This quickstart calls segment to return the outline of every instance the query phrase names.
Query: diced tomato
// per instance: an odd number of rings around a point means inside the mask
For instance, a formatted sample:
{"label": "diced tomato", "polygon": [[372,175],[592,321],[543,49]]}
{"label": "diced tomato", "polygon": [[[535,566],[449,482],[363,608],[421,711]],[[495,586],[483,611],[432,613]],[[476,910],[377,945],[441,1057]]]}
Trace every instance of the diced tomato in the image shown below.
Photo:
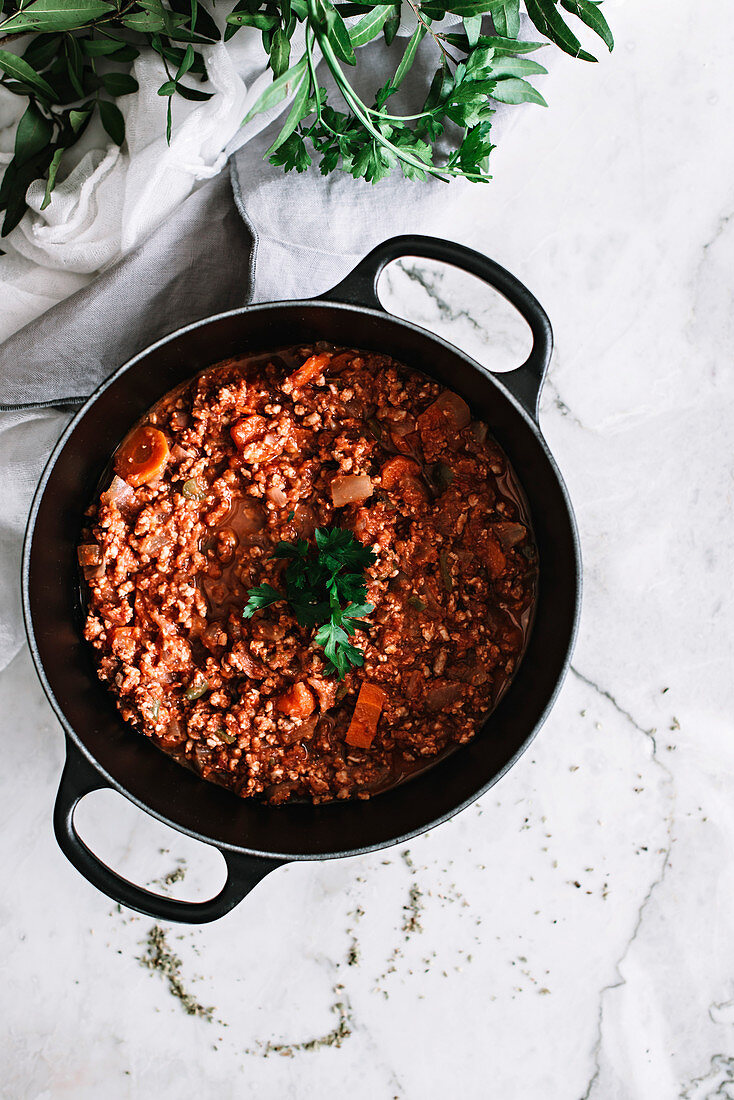
{"label": "diced tomato", "polygon": [[129,435],[118,451],[115,460],[115,471],[129,485],[137,487],[151,481],[165,466],[169,456],[169,448],[165,437],[161,431],[151,425],[147,424],[141,426]]}
{"label": "diced tomato", "polygon": [[426,460],[431,461],[439,455],[446,446],[451,447],[457,439],[458,433],[470,423],[471,415],[468,405],[461,397],[449,391],[444,391],[418,418],[417,422]]}
{"label": "diced tomato", "polygon": [[346,743],[351,746],[365,749],[370,747],[375,736],[380,715],[387,698],[385,691],[378,686],[365,681],[361,686],[352,719],[345,738]]}
{"label": "diced tomato", "polygon": [[408,504],[418,504],[428,499],[428,491],[420,476],[421,470],[419,464],[412,459],[402,456],[395,456],[387,461],[382,467],[380,473],[383,488],[389,491],[396,491]]}

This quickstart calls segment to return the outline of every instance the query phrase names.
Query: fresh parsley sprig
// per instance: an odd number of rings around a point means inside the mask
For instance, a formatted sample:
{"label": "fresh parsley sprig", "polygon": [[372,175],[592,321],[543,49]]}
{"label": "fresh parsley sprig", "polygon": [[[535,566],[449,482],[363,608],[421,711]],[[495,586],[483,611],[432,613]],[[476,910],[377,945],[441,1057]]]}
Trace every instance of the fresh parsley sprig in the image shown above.
{"label": "fresh parsley sprig", "polygon": [[[496,103],[546,102],[528,78],[546,72],[544,67],[524,56],[551,41],[571,56],[593,62],[597,59],[585,49],[560,13],[559,7],[592,29],[611,51],[615,42],[597,0],[523,0],[525,12],[545,41],[520,41],[522,0],[407,0],[415,16],[415,26],[391,78],[377,90],[371,106],[360,97],[346,72],[357,65],[357,50],[382,34],[388,48],[393,42],[402,17],[402,4],[388,0],[373,0],[369,3],[334,3],[330,0],[290,0],[291,21],[306,23],[304,55],[289,68],[275,73],[274,82],[262,94],[244,121],[292,96],[291,108],[282,129],[266,154],[274,165],[301,172],[312,166],[311,149],[320,157],[319,168],[324,175],[338,168],[374,184],[398,166],[410,179],[465,177],[475,182],[487,182],[491,143],[490,130]],[[406,79],[424,39],[434,48],[439,64],[421,111],[410,115],[393,114],[386,106]],[[316,76],[317,46],[347,110],[334,108]],[[459,139],[443,164],[436,160],[436,144],[448,125],[459,128]],[[456,17],[458,32],[448,33],[434,29],[448,14]],[[257,0],[239,0],[238,8],[248,6]],[[350,16],[360,17],[348,27],[344,18]]]}
{"label": "fresh parsley sprig", "polygon": [[324,528],[315,530],[315,546],[300,538],[294,543],[280,541],[271,557],[289,561],[284,574],[285,593],[266,583],[248,590],[248,600],[242,615],[247,620],[259,610],[281,601],[289,604],[299,624],[312,629],[317,627],[313,641],[324,649],[328,670],[342,680],[351,667],[361,666],[365,660],[362,651],[349,641],[357,631],[369,627],[363,618],[374,610],[374,605],[367,601],[365,570],[376,561],[376,555],[357,540],[351,531],[339,528]]}
{"label": "fresh parsley sprig", "polygon": [[[213,16],[215,0],[2,0],[0,7],[0,46],[23,38],[22,54],[0,47],[0,87],[27,100],[27,107],[16,128],[14,153],[0,184],[0,212],[4,211],[2,236],[14,229],[27,210],[26,192],[32,180],[46,179],[44,206],[48,206],[66,154],[97,114],[110,139],[121,146],[125,138],[124,118],[115,100],[138,90],[129,69],[144,48],[157,52],[167,75],[157,92],[167,100],[166,136],[171,139],[174,97],[202,102],[214,94],[207,88],[206,47],[223,37],[226,42],[244,26],[259,32],[273,78],[243,122],[291,98],[290,108],[279,133],[266,154],[273,165],[302,173],[316,158],[323,175],[339,169],[376,184],[397,167],[410,179],[465,177],[476,182],[488,181],[492,117],[497,103],[546,103],[530,79],[547,71],[527,55],[550,41],[570,55],[589,61],[597,60],[581,44],[568,21],[568,15],[589,27],[611,51],[614,41],[598,0],[407,0],[416,24],[409,38],[399,46],[396,36],[404,13],[400,0],[346,0],[236,0],[227,17],[223,36]],[[371,104],[360,97],[347,73],[357,67],[358,50],[381,35],[396,62],[392,76],[375,91]],[[420,111],[407,115],[392,112],[388,106],[408,78],[419,51],[433,50],[438,67]],[[317,77],[318,52],[337,90],[336,107]],[[520,41],[522,7],[542,40]],[[293,37],[299,25],[305,27],[305,48],[301,57],[291,58]],[[436,144],[445,133],[451,140],[451,152],[441,161]],[[446,15],[455,17],[457,27],[449,33],[436,28]]]}

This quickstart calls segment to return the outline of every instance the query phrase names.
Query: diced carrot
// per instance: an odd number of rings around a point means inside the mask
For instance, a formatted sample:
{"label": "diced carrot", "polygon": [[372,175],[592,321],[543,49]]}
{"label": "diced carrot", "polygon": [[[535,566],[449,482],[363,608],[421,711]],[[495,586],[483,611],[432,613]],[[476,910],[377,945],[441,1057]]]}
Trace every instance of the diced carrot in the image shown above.
{"label": "diced carrot", "polygon": [[323,372],[330,362],[332,357],[330,352],[310,356],[290,377],[294,389],[298,389],[308,384],[315,378]]}
{"label": "diced carrot", "polygon": [[164,468],[169,456],[169,448],[165,437],[161,431],[151,425],[147,424],[138,428],[124,441],[115,458],[115,469],[119,476],[129,485],[138,487],[152,480]]}
{"label": "diced carrot", "polygon": [[238,449],[242,450],[248,443],[259,435],[263,434],[267,426],[267,421],[262,416],[256,415],[251,415],[240,419],[233,424],[230,429],[230,433],[234,442]]}
{"label": "diced carrot", "polygon": [[282,695],[278,699],[275,705],[276,709],[293,718],[305,719],[314,711],[315,701],[313,694],[303,682],[296,682]]}
{"label": "diced carrot", "polygon": [[505,571],[506,565],[506,558],[500,547],[499,543],[495,539],[490,537],[487,541],[486,545],[487,559],[487,564],[490,575],[493,579],[498,578]]}
{"label": "diced carrot", "polygon": [[361,687],[350,725],[345,738],[346,743],[351,746],[365,749],[370,747],[376,734],[379,718],[387,696],[384,690],[376,685],[364,682]]}

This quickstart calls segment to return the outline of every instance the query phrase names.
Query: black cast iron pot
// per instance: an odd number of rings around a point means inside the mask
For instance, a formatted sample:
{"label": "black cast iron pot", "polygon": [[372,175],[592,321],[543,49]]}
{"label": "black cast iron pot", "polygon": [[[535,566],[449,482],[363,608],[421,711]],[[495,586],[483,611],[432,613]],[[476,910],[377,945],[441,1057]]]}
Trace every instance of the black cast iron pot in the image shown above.
{"label": "black cast iron pot", "polygon": [[[23,564],[24,613],[31,651],[42,685],[66,733],[67,756],[55,807],[54,824],[59,846],[79,872],[113,900],[157,919],[203,922],[219,918],[236,905],[267,874],[287,861],[356,855],[399,843],[444,821],[477,799],[510,768],[533,738],[548,713],[565,674],[576,630],[580,598],[580,554],[572,510],[561,478],[537,423],[539,393],[552,351],[551,324],[539,303],[514,276],[478,253],[447,241],[406,235],[387,241],[372,251],[343,282],[319,299],[248,306],[192,324],[152,346],[115,371],[78,412],[55,448],[36,493],[27,528]],[[97,679],[91,650],[82,639],[76,558],[83,514],[113,450],[140,416],[167,391],[214,362],[242,353],[252,353],[318,339],[387,353],[459,392],[485,421],[509,457],[527,494],[539,552],[540,574],[535,620],[526,654],[507,693],[475,739],[411,781],[367,801],[273,807],[237,797],[187,771],[123,723],[106,688]],[[518,369],[496,377],[440,338],[383,312],[375,288],[385,264],[402,256],[416,256],[460,266],[496,289],[518,309],[531,328],[534,343],[528,360]],[[227,865],[227,881],[216,898],[195,903],[159,896],[125,880],[101,862],[81,840],[73,824],[74,809],[83,795],[108,786],[163,822],[221,850]]]}

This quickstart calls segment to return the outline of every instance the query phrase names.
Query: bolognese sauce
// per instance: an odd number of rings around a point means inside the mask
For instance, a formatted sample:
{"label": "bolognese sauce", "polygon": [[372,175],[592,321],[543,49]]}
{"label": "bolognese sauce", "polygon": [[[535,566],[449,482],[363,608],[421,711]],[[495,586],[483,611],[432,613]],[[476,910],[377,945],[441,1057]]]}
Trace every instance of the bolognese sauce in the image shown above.
{"label": "bolognese sauce", "polygon": [[[79,555],[86,591],[85,637],[95,649],[99,676],[112,689],[123,719],[184,765],[243,797],[257,796],[272,802],[366,798],[400,782],[474,736],[509,684],[523,653],[531,624],[537,577],[537,554],[524,497],[506,455],[462,398],[426,376],[382,354],[319,344],[225,361],[205,371],[160,399],[117,450],[108,487],[89,509]],[[353,641],[361,661],[338,678],[310,626],[304,626],[287,602],[274,602],[245,619],[249,591],[259,585],[282,588],[284,560],[273,554],[281,544],[313,546],[316,531],[348,530],[371,553],[363,580],[371,610]]]}

